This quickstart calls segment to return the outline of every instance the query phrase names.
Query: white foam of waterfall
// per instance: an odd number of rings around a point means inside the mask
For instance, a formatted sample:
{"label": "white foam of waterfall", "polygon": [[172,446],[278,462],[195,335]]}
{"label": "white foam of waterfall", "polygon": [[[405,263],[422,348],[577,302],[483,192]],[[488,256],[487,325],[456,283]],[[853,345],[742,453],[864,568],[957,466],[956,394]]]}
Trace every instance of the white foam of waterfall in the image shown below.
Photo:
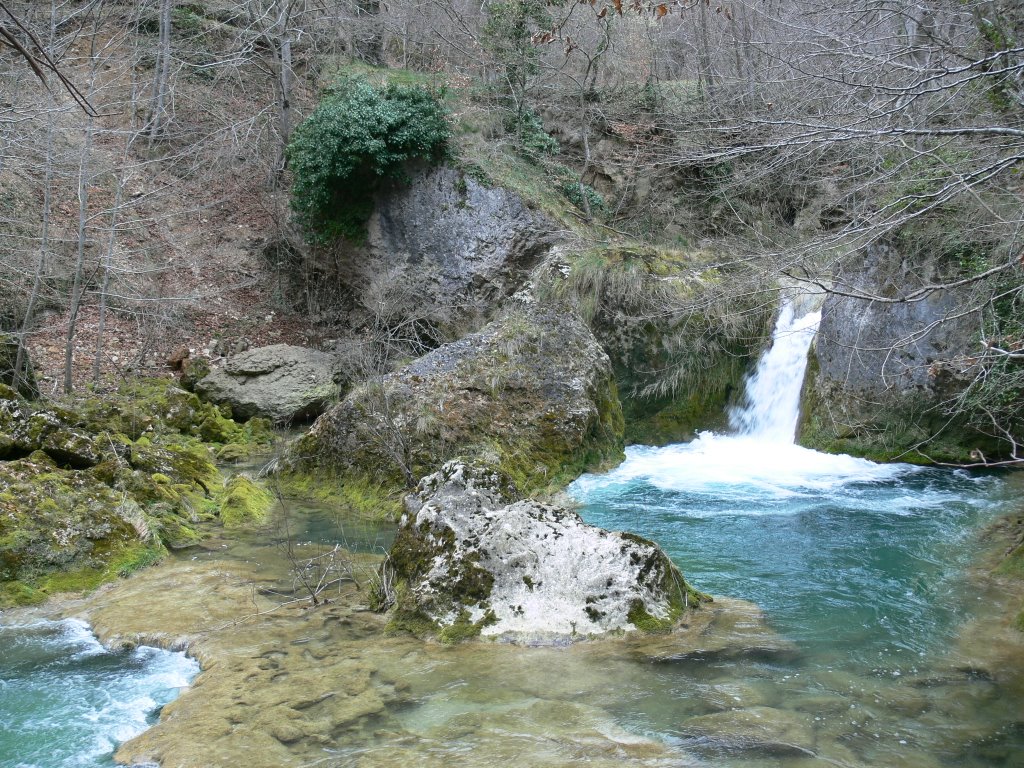
{"label": "white foam of waterfall", "polygon": [[746,382],[744,404],[730,412],[730,425],[739,434],[756,438],[761,441],[793,444],[799,416],[800,395],[807,364],[808,351],[820,321],[820,311],[812,311],[798,316],[793,302],[785,301],[773,333],[771,345],[761,358],[756,369]]}
{"label": "white foam of waterfall", "polygon": [[[851,456],[820,453],[794,444],[808,351],[820,320],[820,311],[802,309],[788,301],[783,304],[770,345],[747,380],[744,402],[729,414],[733,433],[726,435],[703,432],[693,441],[656,448],[637,445],[627,448],[625,462],[607,474],[583,476],[570,487],[571,494],[589,499],[628,483],[644,482],[662,490],[718,498],[725,492],[752,515],[765,512],[755,501],[766,499],[780,499],[828,493],[861,483],[886,482],[919,469],[907,464],[879,464]],[[901,504],[888,500],[890,511],[900,514]]]}

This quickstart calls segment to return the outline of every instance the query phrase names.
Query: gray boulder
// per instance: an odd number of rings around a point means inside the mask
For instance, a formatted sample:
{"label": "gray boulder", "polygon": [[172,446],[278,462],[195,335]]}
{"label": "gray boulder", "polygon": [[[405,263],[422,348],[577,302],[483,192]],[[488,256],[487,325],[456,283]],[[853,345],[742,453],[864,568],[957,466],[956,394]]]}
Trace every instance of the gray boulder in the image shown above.
{"label": "gray boulder", "polygon": [[339,372],[336,358],[330,354],[301,347],[280,344],[252,349],[227,359],[224,365],[193,384],[196,394],[213,403],[230,405],[234,418],[244,420],[260,415],[279,423],[309,420],[319,415],[337,397]]}
{"label": "gray boulder", "polygon": [[527,207],[519,196],[505,189],[487,187],[456,169],[440,167],[416,173],[409,183],[379,193],[369,224],[366,241],[345,262],[342,278],[356,296],[373,296],[391,286],[414,286],[417,312],[443,319],[456,329],[468,320],[489,317],[504,298],[513,294],[524,284],[531,269],[540,262],[553,242],[553,224]]}
{"label": "gray boulder", "polygon": [[531,500],[516,500],[516,489],[495,470],[454,460],[420,482],[416,493],[406,498],[406,510],[386,568],[393,568],[399,582],[395,622],[399,626],[432,626],[443,641],[455,641],[479,634],[524,642],[560,641],[622,630],[668,631],[685,611],[708,599],[691,589],[663,551],[654,543],[630,534],[611,532],[587,524],[573,511]]}
{"label": "gray boulder", "polygon": [[412,488],[416,479],[437,470],[448,458],[480,457],[503,468],[525,493],[561,484],[585,470],[621,460],[623,448],[623,421],[609,359],[584,323],[572,314],[527,299],[513,301],[503,314],[479,331],[434,350],[395,373],[373,377],[352,389],[343,401],[326,412],[290,450],[287,463],[295,469],[370,476]]}

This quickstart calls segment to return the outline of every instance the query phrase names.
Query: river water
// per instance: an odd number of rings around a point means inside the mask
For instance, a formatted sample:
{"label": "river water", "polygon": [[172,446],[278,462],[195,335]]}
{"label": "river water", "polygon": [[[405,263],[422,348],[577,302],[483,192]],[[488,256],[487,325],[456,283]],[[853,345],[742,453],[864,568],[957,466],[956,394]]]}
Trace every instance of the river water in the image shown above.
{"label": "river water", "polygon": [[[570,489],[588,522],[641,534],[662,544],[697,589],[761,605],[769,630],[749,607],[725,613],[717,635],[615,640],[534,649],[480,642],[451,647],[361,630],[344,608],[280,621],[284,640],[254,625],[251,635],[228,634],[222,642],[235,656],[211,670],[248,669],[262,693],[290,670],[301,698],[307,675],[331,668],[341,680],[364,674],[381,701],[323,743],[269,743],[264,755],[245,750],[264,730],[244,735],[232,707],[259,697],[232,680],[217,711],[203,715],[204,733],[221,735],[191,752],[239,756],[217,764],[359,767],[619,766],[718,768],[960,768],[1024,767],[1024,690],[1019,639],[1006,640],[998,591],[970,579],[968,569],[989,546],[980,537],[987,524],[1020,505],[1014,484],[999,476],[871,462],[805,450],[793,444],[804,361],[817,316],[786,309],[727,435],[704,434],[684,445],[629,448],[624,464],[608,474],[582,476]],[[124,655],[105,652],[79,622],[45,622],[0,630],[0,767],[108,766],[114,744],[137,733],[197,670],[188,658],[147,649]],[[270,579],[285,574],[271,536],[183,556],[182,564],[212,559],[226,567],[246,563]],[[295,522],[309,541],[338,541],[336,513],[312,505]],[[347,526],[343,533],[357,549],[378,550],[390,533]],[[219,687],[212,677],[189,696],[211,696]],[[178,745],[191,737],[184,731],[164,744]],[[322,622],[315,631],[301,622]]]}
{"label": "river water", "polygon": [[[730,414],[732,435],[705,433],[686,445],[629,448],[626,461],[611,473],[581,477],[570,489],[588,521],[606,528],[638,532],[662,544],[690,581],[706,592],[751,600],[764,608],[772,626],[797,645],[793,658],[735,660],[706,669],[690,662],[680,677],[700,689],[732,685],[737,692],[726,716],[715,696],[687,713],[700,719],[696,729],[671,708],[624,715],[633,728],[694,747],[721,760],[765,758],[766,745],[752,749],[746,716],[769,718],[785,711],[812,728],[816,748],[834,760],[879,765],[1023,765],[1020,690],[1007,691],[948,652],[964,624],[986,607],[983,595],[972,593],[966,569],[979,550],[979,530],[1015,502],[1011,488],[997,476],[868,461],[807,450],[794,444],[807,351],[820,316],[814,311],[797,317],[791,305],[781,312],[772,343],[746,386],[746,402]],[[778,722],[767,729],[778,736]]]}
{"label": "river water", "polygon": [[82,622],[74,620],[56,621],[41,620],[24,624],[0,625],[0,767],[13,768],[89,767],[113,765],[112,756],[116,745],[140,733],[155,721],[159,707],[173,699],[200,670],[197,663],[181,654],[142,646],[130,652],[113,653],[105,649]]}

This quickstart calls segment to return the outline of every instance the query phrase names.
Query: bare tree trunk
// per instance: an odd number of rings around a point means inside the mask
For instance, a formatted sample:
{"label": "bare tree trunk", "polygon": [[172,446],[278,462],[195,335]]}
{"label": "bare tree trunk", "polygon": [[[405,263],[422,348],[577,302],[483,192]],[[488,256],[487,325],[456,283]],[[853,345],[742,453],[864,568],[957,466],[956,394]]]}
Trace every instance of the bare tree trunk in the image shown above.
{"label": "bare tree trunk", "polygon": [[291,0],[280,0],[275,28],[274,40],[270,41],[274,51],[278,70],[278,146],[277,155],[272,172],[271,187],[275,187],[281,173],[285,170],[287,162],[286,151],[292,129],[292,118],[291,95],[294,77],[292,57],[292,43],[290,38]]}
{"label": "bare tree trunk", "polygon": [[15,360],[13,386],[17,390],[22,383],[22,370],[26,368],[25,351],[25,340],[31,326],[43,279],[47,266],[49,246],[49,229],[51,214],[55,136],[56,130],[55,105],[52,105],[48,117],[46,154],[43,190],[43,204],[41,215],[40,245],[32,285],[20,331],[17,336],[18,346]]}
{"label": "bare tree trunk", "polygon": [[698,44],[699,78],[703,87],[703,95],[707,103],[713,107],[716,102],[716,90],[712,64],[708,24],[708,14],[704,3],[698,3],[699,12],[698,17]]}
{"label": "bare tree trunk", "polygon": [[113,253],[116,241],[116,232],[119,209],[122,201],[125,178],[125,171],[123,168],[117,183],[113,209],[111,213],[109,238],[102,262],[103,280],[100,293],[100,301],[96,345],[93,364],[92,380],[94,384],[98,383],[103,349],[107,304],[107,300],[112,272]]}
{"label": "bare tree trunk", "polygon": [[159,19],[159,39],[157,56],[155,64],[155,78],[150,122],[149,139],[151,144],[157,139],[164,130],[166,121],[167,98],[171,52],[170,41],[172,21],[172,12],[173,0],[161,0]]}
{"label": "bare tree trunk", "polygon": [[86,123],[85,141],[81,154],[78,179],[78,197],[79,201],[78,222],[78,238],[77,253],[69,312],[68,329],[65,350],[64,375],[64,393],[70,393],[73,389],[73,382],[72,378],[74,343],[77,327],[77,322],[83,291],[84,268],[88,209],[89,180],[87,175],[93,136],[93,118],[89,116]]}

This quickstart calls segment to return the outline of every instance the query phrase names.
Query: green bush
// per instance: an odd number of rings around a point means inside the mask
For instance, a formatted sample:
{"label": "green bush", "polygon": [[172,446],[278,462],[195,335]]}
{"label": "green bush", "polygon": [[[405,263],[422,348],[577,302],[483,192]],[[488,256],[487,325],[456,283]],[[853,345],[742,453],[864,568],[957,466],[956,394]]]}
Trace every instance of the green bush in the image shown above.
{"label": "green bush", "polygon": [[378,89],[361,80],[347,80],[332,89],[308,119],[297,128],[288,147],[288,158],[294,177],[291,206],[312,240],[327,242],[342,236],[359,242],[365,235],[365,225],[373,206],[372,195],[382,179],[406,180],[407,163],[414,160],[436,161],[443,155],[449,135],[444,109],[434,95],[421,87],[391,85]]}
{"label": "green bush", "polygon": [[526,110],[516,115],[510,115],[505,122],[505,129],[516,136],[518,148],[526,159],[538,162],[542,157],[558,154],[559,146],[557,140],[545,131],[542,120],[531,110]]}

